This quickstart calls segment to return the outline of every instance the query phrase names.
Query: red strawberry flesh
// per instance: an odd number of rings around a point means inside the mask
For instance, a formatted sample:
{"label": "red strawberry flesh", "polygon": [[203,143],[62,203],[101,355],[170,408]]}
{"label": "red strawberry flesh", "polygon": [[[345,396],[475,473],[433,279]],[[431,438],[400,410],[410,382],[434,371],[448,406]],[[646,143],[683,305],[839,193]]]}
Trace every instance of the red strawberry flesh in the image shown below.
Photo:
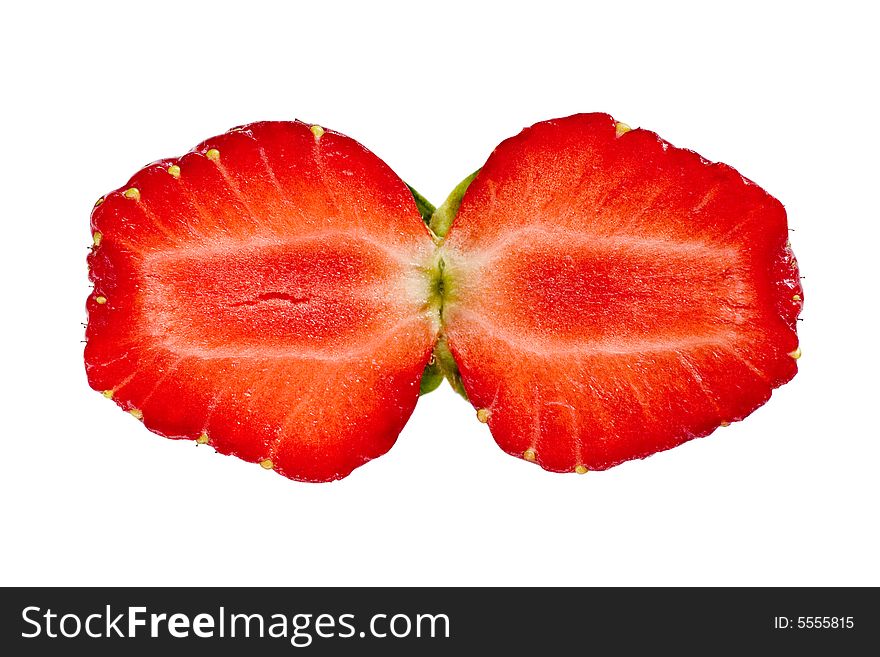
{"label": "red strawberry flesh", "polygon": [[147,427],[162,435],[210,442],[217,450],[260,463],[296,480],[323,481],[341,478],[357,466],[389,450],[418,399],[420,378],[436,338],[437,318],[429,299],[433,245],[408,189],[380,159],[349,138],[297,122],[270,122],[250,125],[205,142],[179,160],[156,162],[135,175],[126,186],[106,196],[92,214],[96,245],[90,258],[90,274],[96,288],[89,300],[86,361],[90,384],[142,418]]}
{"label": "red strawberry flesh", "polygon": [[693,152],[675,148],[646,130],[625,131],[607,114],[587,114],[538,124],[498,146],[467,191],[443,247],[448,292],[443,305],[444,329],[468,395],[503,449],[555,471],[602,469],[669,448],[749,414],[796,373],[797,339],[794,326],[803,300],[797,267],[787,243],[786,215],[780,203],[725,164],[710,164]]}
{"label": "red strawberry flesh", "polygon": [[[585,114],[538,124],[499,145],[479,173],[463,182],[433,217],[421,216],[410,189],[378,158],[348,137],[299,122],[254,123],[206,141],[185,156],[147,166],[97,205],[92,216],[95,246],[88,262],[95,289],[88,301],[86,368],[90,383],[162,436],[193,439],[301,481],[338,479],[391,448],[418,399],[421,378],[436,343],[430,390],[444,374],[468,395],[502,449],[554,471],[583,473],[654,454],[747,416],[796,373],[800,352],[795,329],[803,294],[781,204],[731,168],[670,145],[646,130],[631,131],[604,114]],[[424,221],[446,239],[436,248]]]}

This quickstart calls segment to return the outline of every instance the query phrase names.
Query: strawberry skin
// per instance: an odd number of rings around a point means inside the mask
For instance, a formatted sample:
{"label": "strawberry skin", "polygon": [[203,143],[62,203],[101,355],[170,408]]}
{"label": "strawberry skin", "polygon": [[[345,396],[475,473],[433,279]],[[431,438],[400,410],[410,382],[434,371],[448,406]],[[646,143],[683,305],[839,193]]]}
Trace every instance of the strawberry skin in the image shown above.
{"label": "strawberry skin", "polygon": [[162,436],[195,440],[300,481],[336,480],[391,448],[418,400],[420,379],[437,336],[438,316],[430,296],[433,243],[407,187],[381,160],[348,137],[299,122],[264,122],[245,126],[204,142],[182,158],[149,164],[124,186],[102,198],[91,215],[95,245],[88,259],[94,290],[87,303],[89,318],[85,359],[89,383]]}
{"label": "strawberry skin", "polygon": [[465,391],[503,450],[557,472],[599,470],[672,447],[743,418],[769,399],[771,391],[794,377],[800,352],[795,328],[803,297],[797,265],[790,249],[785,211],[780,203],[727,165],[709,163],[694,152],[673,147],[648,130],[631,130],[604,114],[585,114],[537,124],[498,146],[467,190],[441,250],[446,272],[443,318],[446,341],[458,365]]}

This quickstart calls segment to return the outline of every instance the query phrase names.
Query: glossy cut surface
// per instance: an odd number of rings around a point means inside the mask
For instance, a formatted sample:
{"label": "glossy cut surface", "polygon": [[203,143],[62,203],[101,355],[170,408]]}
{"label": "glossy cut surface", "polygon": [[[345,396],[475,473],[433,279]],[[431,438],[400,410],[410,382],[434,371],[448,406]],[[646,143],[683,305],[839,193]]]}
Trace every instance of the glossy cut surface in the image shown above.
{"label": "glossy cut surface", "polygon": [[158,161],[100,200],[93,212],[86,360],[89,383],[160,435],[195,440],[300,481],[336,480],[391,448],[422,393],[435,389],[444,376],[471,401],[503,450],[552,471],[585,473],[665,450],[747,416],[796,374],[800,352],[795,328],[804,297],[781,203],[727,165],[709,163],[694,152],[674,147],[647,130],[632,130],[605,114],[583,114],[537,124],[505,142],[436,209],[365,148],[345,136],[299,122],[258,122],[205,141],[180,159]]}
{"label": "glossy cut surface", "polygon": [[503,450],[559,472],[602,469],[669,448],[746,416],[768,399],[772,390],[795,376],[798,344],[794,326],[803,300],[796,263],[789,248],[785,211],[780,203],[726,165],[709,163],[693,152],[673,147],[649,131],[627,129],[605,114],[586,114],[537,124],[499,145],[468,189],[442,248],[453,290],[444,307],[445,332],[469,398],[487,420],[494,437]]}
{"label": "glossy cut surface", "polygon": [[141,170],[122,188],[105,196],[91,215],[96,244],[88,261],[95,290],[88,302],[89,318],[85,358],[90,385],[139,417],[150,430],[168,437],[193,439],[298,480],[321,481],[336,479],[390,449],[417,402],[420,378],[435,339],[437,319],[428,304],[431,240],[407,188],[377,157],[347,137],[297,122],[271,122],[248,125],[207,141],[182,158],[158,162]]}

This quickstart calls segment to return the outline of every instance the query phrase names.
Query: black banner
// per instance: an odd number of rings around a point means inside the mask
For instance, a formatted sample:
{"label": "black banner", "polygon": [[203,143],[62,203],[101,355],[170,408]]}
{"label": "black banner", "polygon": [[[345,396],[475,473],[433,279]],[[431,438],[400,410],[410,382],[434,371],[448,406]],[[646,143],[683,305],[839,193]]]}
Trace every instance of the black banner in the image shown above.
{"label": "black banner", "polygon": [[446,655],[468,648],[541,655],[612,648],[618,655],[644,650],[701,655],[733,651],[798,650],[805,654],[856,654],[856,648],[878,644],[880,608],[876,589],[806,588],[795,589],[605,588],[530,589],[394,588],[247,588],[185,589],[153,588],[9,588],[1,590],[0,641],[5,654],[63,655],[75,649],[89,655],[119,655],[141,647],[162,652],[163,657],[210,650],[212,654],[310,654]]}

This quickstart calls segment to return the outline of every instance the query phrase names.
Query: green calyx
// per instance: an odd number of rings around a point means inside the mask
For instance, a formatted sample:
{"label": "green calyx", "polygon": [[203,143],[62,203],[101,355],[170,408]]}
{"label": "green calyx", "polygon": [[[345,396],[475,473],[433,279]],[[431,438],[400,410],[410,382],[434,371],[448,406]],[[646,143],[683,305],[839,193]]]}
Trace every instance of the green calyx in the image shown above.
{"label": "green calyx", "polygon": [[431,217],[432,217],[436,209],[433,205],[411,186],[407,185],[407,186],[415,201],[418,210],[422,218],[426,225],[430,226]]}
{"label": "green calyx", "polygon": [[[443,316],[444,304],[450,297],[453,288],[442,257],[438,255],[430,272],[429,306],[437,310],[440,321],[440,331],[437,342],[421,379],[420,394],[426,394],[436,389],[445,378],[456,392],[467,400],[467,395],[464,389],[458,367],[448,346],[444,332]],[[457,213],[467,189],[478,173],[478,171],[465,178],[450,194],[441,206],[436,208],[414,189],[408,185],[421,215],[429,229],[438,247],[442,244]]]}
{"label": "green calyx", "polygon": [[460,182],[450,194],[441,206],[435,209],[428,224],[432,232],[439,238],[444,238],[449,230],[461,204],[463,198],[468,188],[479,172],[479,170],[466,177],[461,183]]}
{"label": "green calyx", "polygon": [[428,364],[425,368],[421,381],[420,390],[421,395],[427,394],[439,387],[444,378],[448,381],[452,388],[467,401],[467,394],[462,383],[458,367],[447,345],[445,338],[441,335],[436,344]]}

